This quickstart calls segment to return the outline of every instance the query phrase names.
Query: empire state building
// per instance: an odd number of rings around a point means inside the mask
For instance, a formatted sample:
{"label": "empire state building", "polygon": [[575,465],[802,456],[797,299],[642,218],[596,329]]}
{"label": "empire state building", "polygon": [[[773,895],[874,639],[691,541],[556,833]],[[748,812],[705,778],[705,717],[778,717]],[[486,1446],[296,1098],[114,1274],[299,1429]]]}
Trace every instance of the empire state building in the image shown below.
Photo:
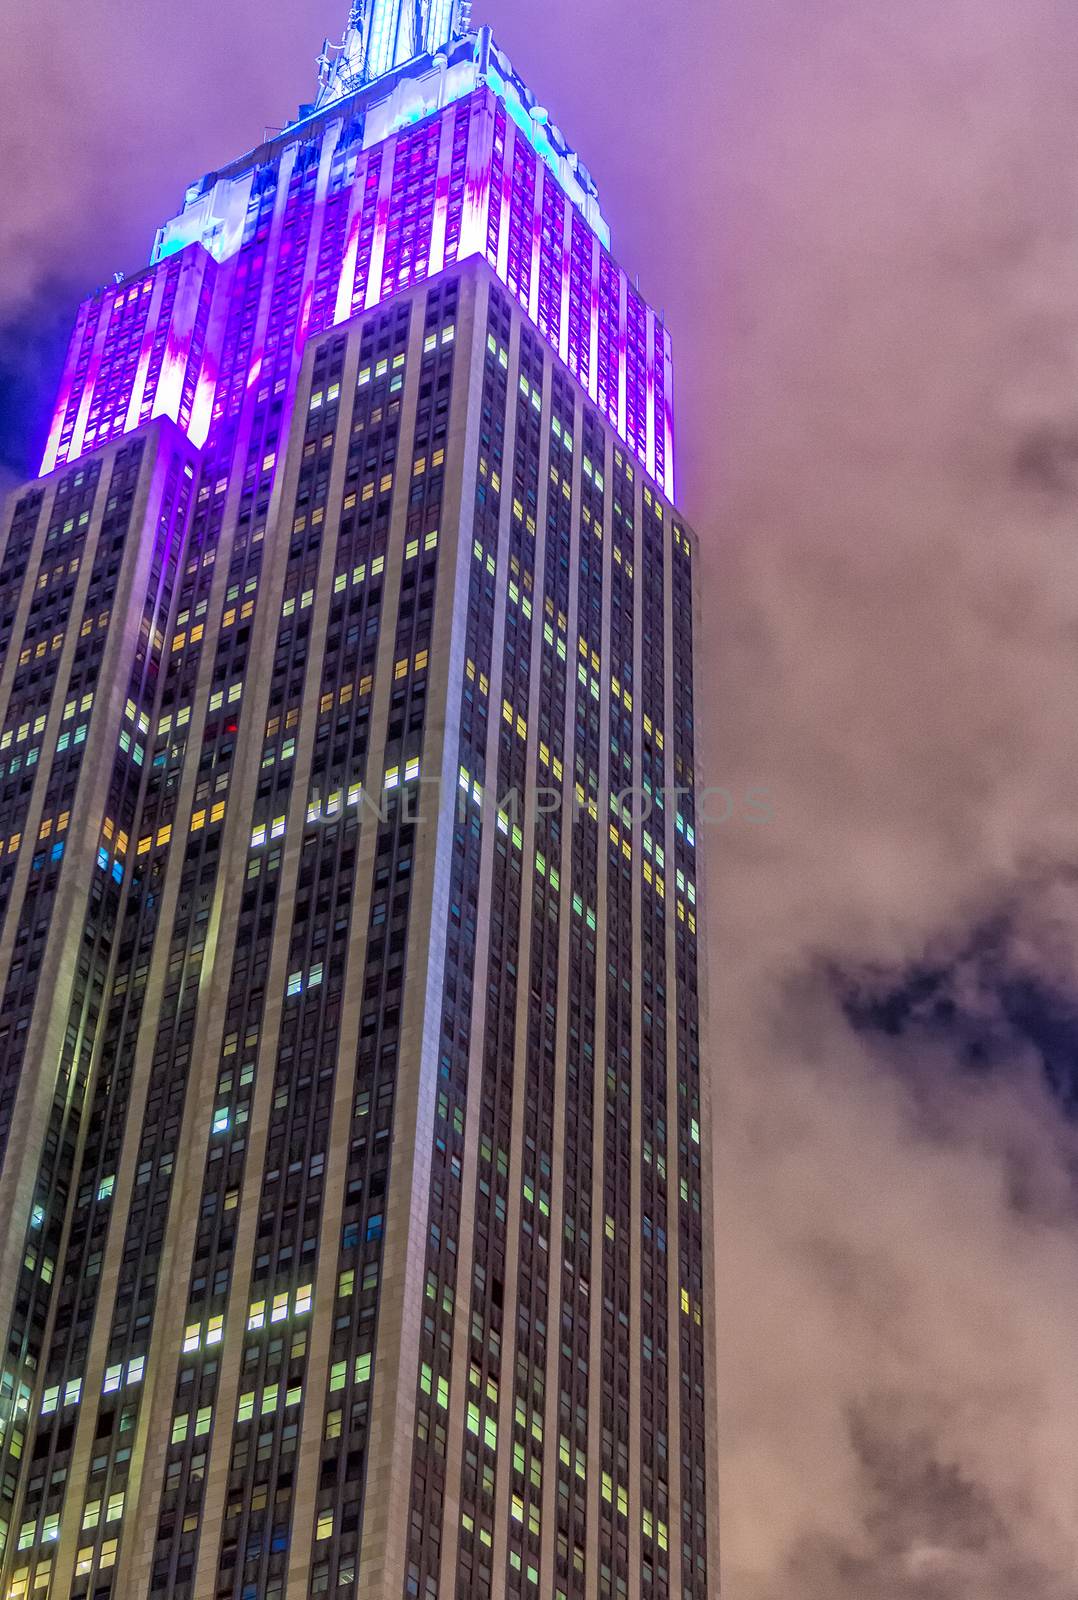
{"label": "empire state building", "polygon": [[4,1600],[412,1600],[710,1600],[717,1592],[713,1246],[695,777],[697,542],[675,505],[672,347],[666,326],[614,258],[595,181],[562,129],[460,0],[371,0],[321,52],[313,100],[281,134],[192,183],[143,268],[85,300],[75,322],[39,477],[10,496],[0,528],[0,1324],[0,1597]]}

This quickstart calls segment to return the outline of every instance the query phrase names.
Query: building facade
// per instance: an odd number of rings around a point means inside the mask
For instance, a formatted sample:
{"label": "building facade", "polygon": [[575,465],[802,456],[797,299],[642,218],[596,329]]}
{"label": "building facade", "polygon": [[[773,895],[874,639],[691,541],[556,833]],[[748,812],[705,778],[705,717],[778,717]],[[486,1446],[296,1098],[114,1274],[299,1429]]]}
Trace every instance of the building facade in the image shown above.
{"label": "building facade", "polygon": [[433,1600],[701,1600],[718,1592],[711,1203],[694,806],[694,538],[674,506],[671,352],[667,330],[613,261],[593,179],[485,31],[470,32],[460,6],[374,1],[322,55],[319,97],[274,141],[193,186],[141,272],[86,301],[76,323],[40,477],[10,497],[0,538],[0,1193],[7,1226],[0,1251],[2,1600],[302,1600],[318,1594]]}

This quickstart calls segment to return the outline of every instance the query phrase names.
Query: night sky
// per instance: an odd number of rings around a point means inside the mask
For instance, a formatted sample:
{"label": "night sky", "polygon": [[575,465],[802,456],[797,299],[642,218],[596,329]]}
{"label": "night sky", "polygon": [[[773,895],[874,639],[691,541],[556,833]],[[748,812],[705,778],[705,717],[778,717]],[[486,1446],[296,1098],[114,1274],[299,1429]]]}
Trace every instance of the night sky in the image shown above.
{"label": "night sky", "polygon": [[[476,8],[597,175],[618,254],[673,328],[679,418],[679,498],[704,542],[705,780],[732,791],[734,816],[707,837],[713,1059],[718,1130],[724,1557],[727,1600],[1074,1600],[1078,1553],[1078,1146],[1069,1117],[1078,1097],[1078,17],[1072,0],[654,0],[477,0]],[[34,471],[76,302],[115,271],[136,269],[191,179],[250,147],[310,96],[322,34],[341,32],[347,0],[44,0],[33,7],[0,0],[6,46],[0,56],[0,473],[7,484]],[[773,821],[751,822],[742,797],[765,788]]]}

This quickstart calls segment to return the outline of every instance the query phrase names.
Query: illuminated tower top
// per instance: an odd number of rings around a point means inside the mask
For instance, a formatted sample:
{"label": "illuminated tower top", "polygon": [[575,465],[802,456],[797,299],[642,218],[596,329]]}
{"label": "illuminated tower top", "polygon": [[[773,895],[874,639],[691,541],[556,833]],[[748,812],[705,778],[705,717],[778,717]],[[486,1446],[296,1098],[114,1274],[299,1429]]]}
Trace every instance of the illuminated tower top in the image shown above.
{"label": "illuminated tower top", "polygon": [[354,0],[343,40],[337,46],[326,40],[319,60],[320,88],[317,103],[320,107],[336,101],[420,56],[431,56],[467,31],[470,19],[470,0]]}
{"label": "illuminated tower top", "polygon": [[[282,317],[294,304],[299,319],[289,358],[295,367],[309,336],[368,311],[410,286],[476,256],[483,258],[659,487],[674,498],[673,353],[665,322],[614,258],[595,180],[583,160],[486,27],[470,28],[469,0],[354,0],[342,41],[323,45],[318,96],[265,142],[189,185],[180,211],[158,228],[148,268],[97,292],[80,309],[43,458],[43,473],[161,415],[170,417],[199,449],[216,440],[230,413],[229,370],[251,319],[245,298],[267,273]],[[257,393],[267,358],[264,350],[243,348],[247,383]],[[279,215],[288,221],[279,251],[266,249]],[[294,375],[282,372],[273,379],[285,396]]]}

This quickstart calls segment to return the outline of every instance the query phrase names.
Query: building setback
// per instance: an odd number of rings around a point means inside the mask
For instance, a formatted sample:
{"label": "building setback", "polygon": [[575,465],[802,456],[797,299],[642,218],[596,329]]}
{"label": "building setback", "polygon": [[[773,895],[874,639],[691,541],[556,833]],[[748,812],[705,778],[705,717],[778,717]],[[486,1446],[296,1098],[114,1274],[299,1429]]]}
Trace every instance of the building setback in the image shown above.
{"label": "building setback", "polygon": [[0,531],[0,1322],[7,1346],[0,1382],[2,1600],[295,1600],[340,1592],[366,1600],[705,1600],[718,1592],[711,1191],[694,798],[695,539],[673,504],[672,382],[668,331],[612,259],[594,181],[488,33],[470,31],[459,0],[373,0],[323,52],[319,96],[282,135],[190,188],[182,212],[159,231],[150,267],[92,296],[78,313],[40,477],[11,495]]}

